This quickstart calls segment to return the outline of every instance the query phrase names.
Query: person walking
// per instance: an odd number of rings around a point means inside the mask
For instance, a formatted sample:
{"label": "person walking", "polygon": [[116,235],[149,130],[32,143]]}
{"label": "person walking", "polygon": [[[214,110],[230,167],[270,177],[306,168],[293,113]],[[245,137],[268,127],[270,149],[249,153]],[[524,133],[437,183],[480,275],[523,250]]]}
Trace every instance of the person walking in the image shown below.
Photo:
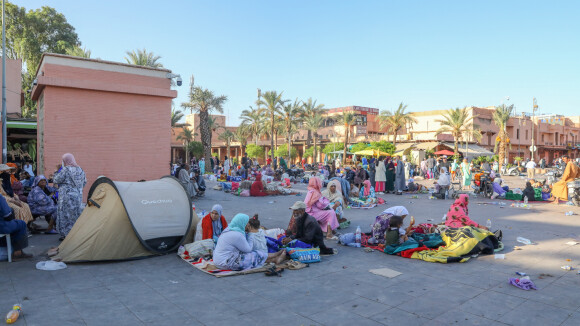
{"label": "person walking", "polygon": [[85,173],[82,169],[76,162],[72,153],[65,153],[62,158],[62,164],[58,166],[58,169],[55,173],[53,179],[58,186],[59,192],[57,206],[57,230],[61,236],[60,240],[64,240],[74,225],[76,221],[82,212],[83,189],[87,182]]}
{"label": "person walking", "polygon": [[403,194],[401,193],[405,190],[406,186],[405,171],[404,163],[401,161],[399,156],[396,156],[396,160],[395,179],[395,188],[398,196]]}
{"label": "person walking", "polygon": [[535,177],[535,169],[537,165],[536,164],[533,160],[530,160],[530,161],[526,163],[525,167],[527,171],[527,178],[530,179],[534,179]]}
{"label": "person walking", "polygon": [[465,158],[460,166],[462,174],[462,189],[465,189],[465,187],[468,187],[468,190],[471,183],[471,170],[470,165],[467,160],[467,158]]}

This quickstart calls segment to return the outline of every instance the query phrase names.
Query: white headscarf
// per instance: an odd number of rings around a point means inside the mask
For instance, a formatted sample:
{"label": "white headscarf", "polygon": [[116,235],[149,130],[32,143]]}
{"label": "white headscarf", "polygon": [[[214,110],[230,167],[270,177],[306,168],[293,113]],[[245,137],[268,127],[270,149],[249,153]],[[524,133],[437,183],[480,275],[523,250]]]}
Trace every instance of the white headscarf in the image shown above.
{"label": "white headscarf", "polygon": [[388,214],[399,216],[408,215],[409,213],[407,209],[403,206],[392,206],[394,207],[390,207],[383,211],[383,213]]}

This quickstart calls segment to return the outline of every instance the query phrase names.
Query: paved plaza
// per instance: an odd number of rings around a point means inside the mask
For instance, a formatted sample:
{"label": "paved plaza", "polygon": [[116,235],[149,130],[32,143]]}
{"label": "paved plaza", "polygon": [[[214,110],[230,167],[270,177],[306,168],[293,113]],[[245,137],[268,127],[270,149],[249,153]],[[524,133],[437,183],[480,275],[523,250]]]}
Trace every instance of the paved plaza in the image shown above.
{"label": "paved plaza", "polygon": [[[0,264],[0,311],[5,314],[15,302],[22,302],[23,316],[15,325],[311,325],[526,325],[580,325],[580,276],[576,271],[563,271],[560,266],[567,265],[580,268],[580,244],[572,246],[565,243],[573,240],[580,241],[580,215],[564,216],[567,210],[580,214],[579,208],[541,203],[526,209],[479,204],[493,201],[472,197],[469,206],[470,217],[483,225],[489,217],[492,221],[492,229],[502,228],[505,260],[495,259],[493,255],[474,258],[465,263],[442,264],[391,256],[376,251],[368,253],[364,249],[338,246],[334,241],[326,244],[338,248],[339,253],[301,270],[284,272],[282,277],[267,277],[262,274],[216,278],[194,269],[174,254],[133,261],[109,263],[69,264],[67,269],[56,271],[35,270],[36,262],[46,259],[46,250],[58,244],[58,236],[36,235],[31,237],[29,251],[35,254],[34,259]],[[286,228],[290,215],[288,208],[294,201],[304,199],[306,185],[296,185],[302,196],[243,198],[209,189],[205,198],[196,201],[197,211],[209,210],[214,203],[221,203],[228,221],[235,213],[258,214],[264,226]],[[452,202],[448,200],[428,200],[428,194],[413,200],[410,196],[381,195],[388,204],[369,210],[346,209],[347,217],[353,221],[350,228],[341,232],[354,232],[358,224],[367,233],[376,215],[388,206],[405,205],[419,223],[431,221],[438,223]],[[507,284],[517,271],[527,272],[539,290],[525,291]],[[401,272],[398,277],[388,278],[371,274],[368,270],[385,267]],[[515,241],[518,235],[533,240],[534,245],[521,245]],[[523,250],[513,250],[519,244]]]}

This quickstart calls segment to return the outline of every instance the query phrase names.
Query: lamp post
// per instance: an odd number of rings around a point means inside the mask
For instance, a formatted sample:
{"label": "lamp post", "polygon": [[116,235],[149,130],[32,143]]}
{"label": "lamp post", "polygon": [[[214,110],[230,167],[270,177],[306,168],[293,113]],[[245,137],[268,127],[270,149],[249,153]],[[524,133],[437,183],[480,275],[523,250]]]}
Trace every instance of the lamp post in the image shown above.
{"label": "lamp post", "polygon": [[7,163],[7,129],[6,122],[7,124],[6,113],[7,110],[6,105],[6,53],[5,24],[5,2],[6,1],[2,0],[2,113],[1,117],[2,121],[2,163],[5,164]]}
{"label": "lamp post", "polygon": [[534,154],[536,149],[535,146],[534,136],[535,136],[534,132],[535,120],[534,122],[535,112],[538,107],[537,102],[535,96],[533,99],[532,122],[532,135],[531,144],[532,144],[530,149],[531,153],[531,160],[534,161]]}

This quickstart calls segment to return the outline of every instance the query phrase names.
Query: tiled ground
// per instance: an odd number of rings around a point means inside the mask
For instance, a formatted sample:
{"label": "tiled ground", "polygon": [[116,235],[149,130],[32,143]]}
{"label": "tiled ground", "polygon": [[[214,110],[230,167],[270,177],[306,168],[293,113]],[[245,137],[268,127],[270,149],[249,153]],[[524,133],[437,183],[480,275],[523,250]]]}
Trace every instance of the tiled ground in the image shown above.
{"label": "tiled ground", "polygon": [[[505,260],[497,260],[492,256],[482,256],[462,264],[437,264],[391,256],[378,252],[367,253],[357,248],[339,247],[339,254],[299,271],[285,271],[282,277],[269,277],[259,274],[217,279],[195,270],[173,255],[116,263],[70,264],[67,269],[51,272],[35,270],[34,263],[47,258],[43,255],[50,246],[58,245],[57,236],[34,235],[30,240],[35,259],[10,263],[0,262],[0,308],[7,312],[13,303],[22,302],[23,316],[16,325],[334,325],[543,325],[580,325],[580,274],[563,271],[561,265],[580,267],[580,246],[567,246],[566,242],[580,237],[580,220],[579,216],[564,216],[564,212],[575,208],[538,204],[530,210],[476,204],[488,201],[473,197],[469,214],[481,224],[491,217],[494,226],[504,229]],[[196,203],[198,210],[208,209],[216,202],[222,203],[228,221],[236,212],[259,213],[265,227],[286,227],[291,203],[305,197],[241,198],[210,190],[205,198]],[[385,195],[388,205],[406,205],[418,222],[439,221],[451,202],[428,200],[425,194],[414,200],[406,196]],[[345,232],[353,232],[358,224],[365,232],[383,207],[370,210],[346,210],[353,225]],[[507,284],[516,271],[526,271],[538,287],[537,291],[524,291]],[[391,279],[371,274],[368,269],[388,267],[404,274]],[[532,239],[536,244],[517,251],[513,249],[517,235]],[[540,273],[552,274],[552,277],[539,278]]]}

